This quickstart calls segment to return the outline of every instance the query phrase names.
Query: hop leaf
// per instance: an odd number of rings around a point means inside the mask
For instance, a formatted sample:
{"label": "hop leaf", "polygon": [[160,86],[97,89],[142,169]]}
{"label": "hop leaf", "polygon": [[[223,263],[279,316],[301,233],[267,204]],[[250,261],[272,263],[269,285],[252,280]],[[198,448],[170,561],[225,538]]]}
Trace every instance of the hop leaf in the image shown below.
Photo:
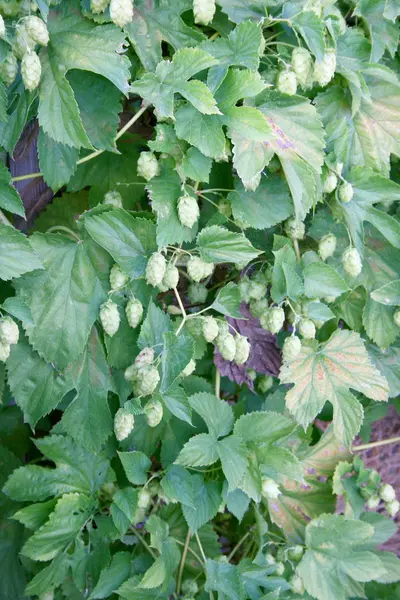
{"label": "hop leaf", "polygon": [[132,21],[133,17],[133,0],[111,0],[110,5],[110,16],[113,23],[119,27],[123,27]]}

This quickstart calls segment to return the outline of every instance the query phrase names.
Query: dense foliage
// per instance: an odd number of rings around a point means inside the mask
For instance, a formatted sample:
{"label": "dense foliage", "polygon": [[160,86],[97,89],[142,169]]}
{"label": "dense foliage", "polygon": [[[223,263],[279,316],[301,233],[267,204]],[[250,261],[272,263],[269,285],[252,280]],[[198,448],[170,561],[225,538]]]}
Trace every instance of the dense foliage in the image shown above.
{"label": "dense foliage", "polygon": [[[324,600],[399,598],[400,560],[380,546],[394,534],[399,506],[393,488],[365,465],[353,449],[357,434],[368,443],[372,425],[400,395],[400,184],[400,96],[397,0],[196,0],[12,0],[0,2],[0,128],[0,305],[0,599],[38,597],[43,600],[120,598],[128,600],[176,599],[263,600],[313,598]],[[14,184],[44,179],[55,195],[26,233],[24,205]],[[7,167],[30,122],[41,171],[12,177]]]}

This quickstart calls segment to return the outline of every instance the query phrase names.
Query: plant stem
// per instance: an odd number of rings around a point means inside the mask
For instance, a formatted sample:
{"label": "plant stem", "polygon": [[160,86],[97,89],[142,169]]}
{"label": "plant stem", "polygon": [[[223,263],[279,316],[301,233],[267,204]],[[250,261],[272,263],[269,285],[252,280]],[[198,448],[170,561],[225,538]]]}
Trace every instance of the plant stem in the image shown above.
{"label": "plant stem", "polygon": [[294,238],[293,240],[293,244],[297,260],[300,264],[301,260],[301,256],[299,246],[298,239]]}
{"label": "plant stem", "polygon": [[136,528],[133,528],[134,533],[139,540],[149,553],[154,559],[157,559],[157,555],[155,553],[150,547],[147,543],[142,535],[142,534],[139,533]]}
{"label": "plant stem", "polygon": [[72,230],[65,226],[60,225],[58,226],[53,226],[49,228],[46,232],[47,233],[51,233],[55,231],[61,231],[71,236],[76,240],[79,242],[81,241],[80,239]]}
{"label": "plant stem", "polygon": [[202,557],[204,561],[204,563],[206,563],[207,559],[205,554],[199,537],[197,532],[195,532],[195,536],[200,552]]}
{"label": "plant stem", "polygon": [[[190,546],[188,546],[187,551],[195,557],[195,558],[204,569],[204,564],[202,560],[195,551],[190,548]],[[173,537],[172,539],[179,545],[181,546],[185,546],[185,544],[181,541]]]}
{"label": "plant stem", "polygon": [[4,214],[2,210],[0,210],[0,223],[7,225],[12,227],[12,224]]}
{"label": "plant stem", "polygon": [[186,321],[188,317],[179,294],[177,288],[174,288],[174,291],[179,307],[181,310],[183,317],[182,321],[176,332],[176,336],[178,336]]}
{"label": "plant stem", "polygon": [[216,368],[215,388],[215,395],[218,397],[216,398],[220,398],[220,389],[221,377],[218,368]]}
{"label": "plant stem", "polygon": [[186,559],[189,545],[191,536],[190,528],[188,530],[184,545],[178,574],[176,592],[179,597],[180,592],[183,573]]}
{"label": "plant stem", "polygon": [[[143,105],[135,115],[127,122],[125,126],[120,129],[115,138],[115,142],[134,124],[147,109],[148,107],[147,105]],[[44,177],[42,172],[37,172],[24,175],[13,177],[11,179],[12,182],[17,182],[40,177]],[[102,154],[106,150],[101,149],[93,152],[77,161],[78,166],[91,160]]]}
{"label": "plant stem", "polygon": [[370,449],[387,445],[394,443],[400,442],[400,436],[395,437],[387,439],[360,445],[356,446],[352,446],[351,450],[354,452],[357,451],[361,451]]}
{"label": "plant stem", "polygon": [[249,536],[251,533],[251,530],[244,534],[244,535],[238,542],[232,550],[228,556],[228,561],[230,561],[233,557],[237,551],[244,542]]}

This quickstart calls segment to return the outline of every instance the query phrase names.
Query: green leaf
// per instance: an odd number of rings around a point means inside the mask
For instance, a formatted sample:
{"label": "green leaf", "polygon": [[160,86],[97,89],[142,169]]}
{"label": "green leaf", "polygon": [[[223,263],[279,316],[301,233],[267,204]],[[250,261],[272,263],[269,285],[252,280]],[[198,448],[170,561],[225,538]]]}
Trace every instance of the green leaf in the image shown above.
{"label": "green leaf", "polygon": [[73,541],[86,522],[92,511],[92,500],[86,496],[81,494],[71,493],[63,496],[58,500],[54,511],[50,516],[48,521],[29,538],[23,547],[21,552],[24,556],[39,561],[46,561],[54,558],[67,547],[69,543]]}
{"label": "green leaf", "polygon": [[182,193],[182,184],[179,175],[174,171],[170,169],[165,169],[160,176],[153,178],[147,185],[153,209],[157,215],[157,242],[159,249],[169,244],[177,244],[192,240],[196,234],[197,230],[196,224],[191,229],[182,225],[179,219],[177,207],[178,200]]}
{"label": "green leaf", "polygon": [[280,414],[269,411],[265,412],[256,411],[251,413],[243,415],[236,421],[234,428],[234,434],[240,436],[245,443],[260,444],[271,444],[281,439],[289,436],[294,430],[296,426],[292,419]]}
{"label": "green leaf", "polygon": [[218,444],[216,437],[211,434],[202,433],[194,436],[184,445],[175,463],[185,466],[208,466],[214,463],[218,460],[219,456],[217,448]]}
{"label": "green leaf", "polygon": [[217,442],[217,452],[221,462],[223,472],[228,482],[229,486],[228,491],[233,491],[238,487],[247,469],[247,450],[240,436],[232,435]]}
{"label": "green leaf", "polygon": [[130,91],[139,95],[148,103],[153,104],[160,118],[174,118],[174,96],[177,92],[186,99],[198,110],[204,114],[220,114],[211,92],[203,82],[197,80],[187,81],[195,74],[218,63],[211,55],[198,48],[183,48],[176,52],[171,61],[161,61],[157,66],[154,73],[147,73],[131,85]]}
{"label": "green leaf", "polygon": [[15,102],[10,105],[7,122],[0,122],[0,143],[12,156],[16,145],[21,136],[23,130],[26,124],[32,105],[36,98],[35,94],[32,94],[26,90],[18,96]]}
{"label": "green leaf", "polygon": [[155,234],[155,225],[148,219],[138,219],[121,209],[115,209],[99,214],[94,214],[84,217],[85,227],[92,239],[108,251],[124,272],[131,278],[137,278],[144,274],[149,254],[157,249],[154,244]]}
{"label": "green leaf", "polygon": [[185,504],[182,505],[182,511],[189,528],[192,533],[194,533],[209,521],[214,518],[217,513],[221,500],[221,491],[218,483],[211,481],[205,482],[202,475],[197,474],[192,476],[194,490],[193,503],[193,507]]}
{"label": "green leaf", "polygon": [[364,231],[363,222],[368,221],[395,247],[400,248],[400,222],[385,212],[372,207],[377,202],[400,201],[400,185],[364,167],[352,169],[346,177],[353,187],[354,195],[350,203],[341,205],[346,224],[352,236],[354,243],[362,256],[364,249]]}
{"label": "green leaf", "polygon": [[179,419],[184,421],[191,425],[192,423],[191,419],[192,411],[185,390],[177,384],[171,386],[164,392],[159,394],[170,412]]}
{"label": "green leaf", "polygon": [[384,573],[385,569],[377,556],[371,552],[359,549],[373,534],[374,530],[371,525],[337,515],[324,515],[310,522],[306,529],[306,543],[307,549],[297,569],[304,582],[307,592],[320,600],[347,600],[353,581],[358,582],[369,581]]}
{"label": "green leaf", "polygon": [[23,412],[25,421],[34,427],[41,418],[56,408],[66,393],[74,387],[70,374],[65,375],[57,371],[52,365],[41,358],[29,344],[25,336],[21,336],[17,345],[12,345],[10,356],[7,362],[8,380],[11,391],[16,402]]}
{"label": "green leaf", "polygon": [[164,342],[164,333],[172,331],[173,327],[172,323],[168,315],[158,307],[151,301],[149,304],[145,320],[142,325],[137,343],[140,349],[147,347],[153,347],[156,355],[160,355],[162,351]]}
{"label": "green leaf", "polygon": [[169,582],[171,576],[179,565],[180,557],[180,553],[174,540],[169,539],[163,542],[161,555],[157,558],[153,564],[146,572],[138,588],[156,588],[163,584],[163,589],[165,589]]}
{"label": "green leaf", "polygon": [[51,203],[43,210],[35,221],[34,230],[44,233],[51,227],[57,225],[62,225],[78,233],[78,222],[76,219],[77,215],[85,212],[88,208],[88,194],[85,190],[77,193],[65,193],[59,196],[54,197]]}
{"label": "green leaf", "polygon": [[332,267],[322,262],[313,262],[313,263],[306,265],[304,269],[304,287],[305,293],[309,298],[331,296],[335,297],[339,296],[348,290],[347,284],[340,274]]}
{"label": "green leaf", "polygon": [[316,99],[316,105],[325,127],[327,148],[328,152],[334,152],[336,159],[344,164],[344,176],[352,166],[366,166],[388,177],[390,169],[390,154],[400,154],[400,135],[395,126],[400,117],[400,83],[395,74],[385,67],[377,65],[369,65],[359,71],[369,89],[370,99],[360,99],[360,108],[352,118],[351,97],[349,92],[336,85],[332,86],[325,92],[318,95]]}
{"label": "green leaf", "polygon": [[130,487],[117,490],[113,497],[112,503],[110,508],[110,512],[114,523],[122,537],[125,534],[130,525],[134,522],[135,514],[138,507],[138,491]]}
{"label": "green leaf", "polygon": [[335,317],[335,315],[329,307],[322,302],[318,301],[308,302],[305,308],[305,314],[310,318],[314,320],[325,322]]}
{"label": "green leaf", "polygon": [[18,192],[12,184],[11,181],[11,175],[8,169],[0,162],[0,208],[25,218],[25,210]]}
{"label": "green leaf", "polygon": [[43,268],[42,263],[32,247],[29,240],[20,232],[12,227],[7,225],[0,224],[0,279],[7,280],[18,277],[23,274],[34,270]]}
{"label": "green leaf", "polygon": [[181,167],[183,176],[197,182],[207,182],[208,184],[212,165],[212,160],[200,152],[197,148],[191,147],[188,150],[183,159]]}
{"label": "green leaf", "polygon": [[187,104],[179,107],[176,112],[175,116],[176,124],[176,133],[179,139],[183,139],[200,150],[205,156],[220,160],[224,158],[225,154],[225,137],[221,121],[217,115],[204,115],[197,110],[194,106]]}
{"label": "green leaf", "polygon": [[54,362],[58,368],[62,369],[78,358],[84,349],[94,322],[98,315],[100,305],[106,298],[98,268],[108,272],[109,259],[101,249],[88,240],[78,244],[68,238],[58,234],[35,234],[29,239],[46,268],[26,276],[18,281],[18,290],[22,298],[30,308],[35,325],[27,331],[30,342],[41,356],[50,362]]}
{"label": "green leaf", "polygon": [[25,594],[35,594],[40,595],[45,594],[48,590],[60,586],[65,580],[70,565],[68,556],[63,553],[58,555],[49,565],[37,573],[27,586],[25,590]]}
{"label": "green leaf", "polygon": [[56,504],[56,500],[53,499],[46,502],[32,504],[21,509],[14,514],[12,518],[23,524],[27,529],[36,530],[46,523]]}
{"label": "green leaf", "polygon": [[371,298],[375,301],[388,306],[395,306],[400,305],[400,279],[391,282],[385,285],[378,288],[371,293]]}
{"label": "green leaf", "polygon": [[370,34],[372,42],[372,48],[370,62],[377,63],[382,57],[387,49],[393,58],[398,47],[399,37],[399,32],[397,26],[385,17],[385,0],[371,1],[373,0],[359,0],[356,7],[355,14],[362,17],[366,24]]}
{"label": "green leaf", "polygon": [[271,297],[275,302],[280,303],[286,296],[293,300],[295,300],[304,293],[304,286],[297,263],[296,256],[291,244],[286,243],[281,248],[273,251],[275,258],[272,276]]}
{"label": "green leaf", "polygon": [[146,483],[147,479],[147,473],[150,469],[151,465],[151,461],[143,452],[137,451],[132,451],[130,452],[118,452],[118,455],[121,461],[128,480],[135,485],[142,485]]}
{"label": "green leaf", "polygon": [[112,558],[111,564],[101,571],[99,579],[97,583],[89,597],[91,600],[108,598],[113,592],[117,590],[124,581],[129,577],[131,570],[131,563],[132,557],[129,552],[117,552]]}
{"label": "green leaf", "polygon": [[78,393],[66,409],[61,420],[61,426],[69,435],[89,450],[98,451],[112,432],[112,419],[108,404],[108,392],[113,390],[114,386],[106,359],[103,345],[95,327],[93,327],[86,347],[81,358],[69,368],[70,376]]}
{"label": "green leaf", "polygon": [[321,61],[323,58],[325,50],[324,29],[324,25],[320,18],[318,18],[314,12],[305,10],[293,17],[291,24],[294,30],[300,34],[306,43],[309,49],[314,55],[317,61]]}
{"label": "green leaf", "polygon": [[248,496],[242,490],[238,489],[233,491],[226,494],[226,504],[228,511],[232,513],[238,520],[240,523],[242,520],[244,515],[247,511],[249,506],[250,500]]}
{"label": "green leaf", "polygon": [[328,399],[334,406],[334,433],[348,446],[352,441],[355,429],[360,428],[362,421],[362,413],[358,400],[349,393],[349,388],[359,391],[369,398],[379,401],[386,401],[388,397],[388,385],[386,380],[371,363],[361,338],[357,333],[346,330],[336,330],[326,343],[320,345],[319,349],[303,345],[300,354],[288,365],[283,365],[280,374],[281,383],[295,383],[294,387],[286,393],[286,405],[298,422],[305,427],[313,420],[322,409]]}
{"label": "green leaf", "polygon": [[194,499],[195,491],[193,479],[189,472],[181,466],[176,464],[174,464],[168,467],[166,474],[160,483],[163,490],[173,501],[182,503],[182,504],[194,507]]}
{"label": "green leaf", "polygon": [[383,351],[375,346],[368,344],[368,350],[374,363],[387,380],[389,385],[389,398],[394,398],[400,394],[400,349],[397,345],[387,348]]}
{"label": "green leaf", "polygon": [[393,320],[394,308],[390,306],[386,306],[377,302],[371,298],[368,297],[363,311],[363,324],[369,338],[381,348],[386,348],[393,343],[396,338],[399,334],[400,330],[395,324]]}
{"label": "green leaf", "polygon": [[162,58],[161,44],[164,40],[176,50],[186,46],[195,46],[205,39],[204,34],[197,28],[189,27],[180,16],[182,12],[192,7],[187,0],[178,0],[172,4],[167,2],[157,2],[157,0],[136,0],[134,6],[134,15],[132,21],[126,25],[125,30],[137,53],[146,71],[154,71]]}
{"label": "green leaf", "polygon": [[234,318],[242,319],[243,316],[240,312],[241,297],[239,287],[234,282],[230,282],[220,289],[211,307],[216,311],[227,316]]}
{"label": "green leaf", "polygon": [[219,0],[219,4],[222,8],[223,12],[227,14],[230,20],[235,23],[239,23],[248,19],[259,21],[265,17],[267,13],[267,9],[270,5],[268,0]]}
{"label": "green leaf", "polygon": [[52,435],[35,442],[36,446],[47,458],[55,463],[56,468],[43,467],[34,465],[28,465],[15,470],[8,480],[4,488],[4,492],[13,499],[19,501],[40,501],[45,500],[50,496],[58,496],[72,492],[92,496],[105,480],[110,463],[100,455],[96,455],[88,452],[69,438],[56,435]]}
{"label": "green leaf", "polygon": [[221,437],[229,434],[232,429],[234,419],[231,406],[224,401],[219,399],[215,395],[203,392],[200,392],[189,397],[189,402],[193,410],[200,415],[206,424],[209,431],[215,438]]}
{"label": "green leaf", "polygon": [[243,581],[236,565],[219,562],[209,559],[206,561],[206,580],[205,591],[212,593],[212,591],[218,592],[218,597],[222,597],[229,598],[229,600],[242,600],[245,596],[243,588]]}
{"label": "green leaf", "polygon": [[163,336],[164,340],[164,344],[161,361],[162,369],[162,375],[160,389],[161,393],[167,391],[174,383],[193,357],[194,348],[192,339],[184,335],[176,336],[175,332],[165,332]]}
{"label": "green leaf", "polygon": [[240,182],[236,183],[236,191],[229,193],[228,198],[231,203],[234,218],[246,223],[251,227],[255,229],[268,229],[288,218],[293,212],[293,205],[291,201],[289,190],[284,180],[278,175],[271,175],[267,178],[262,178],[260,184],[255,192],[246,190]]}
{"label": "green leaf", "polygon": [[262,252],[254,248],[249,240],[243,234],[232,232],[224,228],[217,225],[204,228],[197,237],[197,242],[201,257],[205,262],[222,263],[226,262],[241,263],[247,263],[258,256]]}
{"label": "green leaf", "polygon": [[49,186],[55,192],[68,182],[76,169],[79,152],[77,148],[71,147],[55,141],[44,132],[43,129],[40,129],[38,140],[38,149],[40,170],[43,174],[43,178]]}

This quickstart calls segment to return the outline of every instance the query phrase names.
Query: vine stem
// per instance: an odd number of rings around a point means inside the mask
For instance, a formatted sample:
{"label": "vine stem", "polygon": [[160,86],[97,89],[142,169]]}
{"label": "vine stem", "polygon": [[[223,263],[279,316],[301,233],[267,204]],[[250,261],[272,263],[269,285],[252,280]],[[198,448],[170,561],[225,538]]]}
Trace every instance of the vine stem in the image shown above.
{"label": "vine stem", "polygon": [[188,317],[184,307],[178,291],[177,288],[174,288],[174,291],[179,307],[181,310],[183,318],[181,323],[177,331],[176,332],[176,336],[178,336],[186,321]]}
{"label": "vine stem", "polygon": [[81,241],[79,237],[70,229],[67,227],[60,225],[56,226],[54,226],[49,228],[46,232],[47,233],[51,233],[56,231],[60,231],[65,233],[72,237],[77,241],[79,242]]}
{"label": "vine stem", "polygon": [[134,533],[139,540],[149,553],[155,560],[157,559],[157,555],[155,553],[150,547],[147,543],[142,535],[134,528]]}
{"label": "vine stem", "polygon": [[204,561],[205,564],[207,560],[207,559],[198,534],[199,533],[195,532],[195,536],[200,552],[202,557]]}
{"label": "vine stem", "polygon": [[233,557],[237,551],[244,542],[249,536],[252,533],[249,531],[247,531],[234,547],[228,556],[228,561],[230,561]]}
{"label": "vine stem", "polygon": [[188,529],[188,530],[183,549],[182,554],[179,570],[177,580],[177,586],[176,591],[178,596],[180,595],[180,591],[181,587],[183,573],[189,546],[191,535],[190,529]]}
{"label": "vine stem", "polygon": [[354,452],[357,451],[361,451],[370,449],[387,445],[398,442],[400,442],[400,436],[396,437],[369,443],[356,446],[352,446],[351,450]]}
{"label": "vine stem", "polygon": [[[138,120],[143,113],[147,110],[148,107],[145,103],[139,110],[126,124],[125,126],[120,129],[115,138],[115,142]],[[40,177],[44,177],[42,172],[37,172],[20,176],[12,177],[11,180],[13,182],[17,182]],[[78,166],[93,159],[102,154],[106,150],[101,149],[93,152],[77,161]]]}
{"label": "vine stem", "polygon": [[217,398],[220,398],[220,390],[221,376],[218,368],[216,368],[215,388],[215,394]]}
{"label": "vine stem", "polygon": [[301,260],[301,257],[298,240],[299,239],[295,238],[293,240],[293,244],[297,260],[300,264]]}
{"label": "vine stem", "polygon": [[[204,564],[202,560],[195,551],[194,551],[188,545],[187,551],[195,557],[195,558],[204,569]],[[186,545],[184,543],[176,538],[172,538],[178,545],[182,546]]]}

